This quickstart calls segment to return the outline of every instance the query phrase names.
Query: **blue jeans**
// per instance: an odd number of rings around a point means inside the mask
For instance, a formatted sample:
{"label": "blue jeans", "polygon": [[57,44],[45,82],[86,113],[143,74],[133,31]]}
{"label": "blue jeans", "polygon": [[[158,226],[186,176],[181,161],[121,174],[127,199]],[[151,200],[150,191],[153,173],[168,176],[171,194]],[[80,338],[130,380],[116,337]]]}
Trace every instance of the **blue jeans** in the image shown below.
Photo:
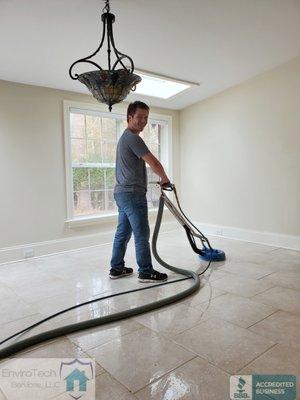
{"label": "blue jeans", "polygon": [[120,270],[125,266],[124,258],[127,246],[133,231],[135,243],[136,259],[139,273],[151,273],[153,270],[149,240],[150,236],[150,231],[148,219],[148,210],[146,194],[135,192],[123,192],[121,193],[115,193],[114,197],[118,207],[119,216],[118,219],[118,224],[114,239],[111,263],[111,269]]}

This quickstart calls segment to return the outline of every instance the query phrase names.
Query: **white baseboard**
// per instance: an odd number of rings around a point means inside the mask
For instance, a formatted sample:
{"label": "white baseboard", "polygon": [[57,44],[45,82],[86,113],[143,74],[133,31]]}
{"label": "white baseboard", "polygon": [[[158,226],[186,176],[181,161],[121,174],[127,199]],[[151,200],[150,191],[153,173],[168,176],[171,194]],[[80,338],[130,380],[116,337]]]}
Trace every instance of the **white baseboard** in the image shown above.
{"label": "white baseboard", "polygon": [[[55,240],[34,243],[0,249],[0,265],[21,260],[43,256],[83,248],[90,247],[112,243],[114,235],[114,230],[105,232],[71,237]],[[300,250],[300,236],[292,236],[273,233],[249,230],[231,227],[214,225],[199,223],[194,223],[204,234],[261,244],[277,247],[295,250]],[[180,225],[175,221],[166,221],[161,226],[161,232],[171,231],[175,229],[180,229]]]}
{"label": "white baseboard", "polygon": [[277,247],[289,249],[296,250],[300,251],[300,236],[294,236],[268,232],[250,230],[232,227],[224,226],[219,226],[208,224],[204,224],[199,222],[195,224],[204,234],[227,238],[244,241],[260,244]]}
{"label": "white baseboard", "polygon": [[[35,258],[43,256],[82,248],[91,247],[112,243],[114,236],[115,230],[113,230],[95,234],[90,234],[78,236],[74,236],[55,240],[39,242],[4,248],[0,249],[0,265],[31,258]],[[162,223],[161,228],[162,232],[170,231],[178,228],[178,223],[171,221]]]}

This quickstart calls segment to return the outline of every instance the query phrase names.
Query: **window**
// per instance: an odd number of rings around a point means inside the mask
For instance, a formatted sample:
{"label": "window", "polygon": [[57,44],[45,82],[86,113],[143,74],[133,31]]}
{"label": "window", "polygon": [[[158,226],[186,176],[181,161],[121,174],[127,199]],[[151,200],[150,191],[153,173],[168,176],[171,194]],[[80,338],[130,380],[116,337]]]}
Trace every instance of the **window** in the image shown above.
{"label": "window", "polygon": [[[70,106],[69,102],[65,102],[66,134],[66,151],[68,219],[79,219],[113,214],[117,212],[113,196],[115,181],[115,159],[117,142],[127,125],[126,114],[114,114],[84,107]],[[146,143],[150,150],[164,165],[169,171],[168,142],[170,120],[151,118],[144,130],[140,135]],[[156,208],[158,204],[159,192],[153,184],[148,184],[147,197],[149,209]],[[159,179],[147,166],[148,182],[155,182]]]}

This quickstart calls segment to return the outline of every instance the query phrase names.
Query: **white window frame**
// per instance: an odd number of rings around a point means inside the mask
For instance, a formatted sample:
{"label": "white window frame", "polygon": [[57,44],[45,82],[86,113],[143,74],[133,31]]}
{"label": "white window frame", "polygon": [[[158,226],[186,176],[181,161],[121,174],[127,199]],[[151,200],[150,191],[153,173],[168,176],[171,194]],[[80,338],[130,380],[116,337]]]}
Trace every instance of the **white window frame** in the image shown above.
{"label": "white window frame", "polygon": [[[104,117],[109,117],[126,119],[127,108],[117,109],[117,112],[107,112],[107,106],[100,104],[92,104],[65,100],[63,101],[64,121],[64,139],[65,155],[66,203],[67,217],[65,222],[69,227],[73,227],[92,224],[102,222],[114,221],[116,219],[117,213],[103,214],[102,215],[82,216],[78,217],[74,216],[73,199],[73,180],[72,169],[71,148],[70,125],[70,113],[72,109],[87,111],[93,114]],[[166,127],[164,134],[161,137],[161,149],[163,149],[161,156],[161,161],[165,168],[170,179],[173,180],[173,169],[172,124],[172,117],[167,115],[152,113],[150,109],[149,122],[158,123]],[[152,209],[148,212],[156,212],[157,209]]]}

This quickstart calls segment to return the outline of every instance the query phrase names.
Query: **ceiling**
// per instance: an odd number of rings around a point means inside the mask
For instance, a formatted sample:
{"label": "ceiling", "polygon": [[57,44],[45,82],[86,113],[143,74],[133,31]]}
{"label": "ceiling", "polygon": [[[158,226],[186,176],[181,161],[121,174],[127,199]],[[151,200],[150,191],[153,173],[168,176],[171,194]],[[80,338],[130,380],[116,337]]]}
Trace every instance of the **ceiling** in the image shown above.
{"label": "ceiling", "polygon": [[[151,105],[175,109],[180,109],[221,91],[286,62],[300,55],[300,0],[111,0],[111,10],[116,16],[114,27],[115,42],[118,50],[131,56],[137,68],[189,81],[199,82],[200,86],[192,88],[168,100],[163,100],[141,96],[137,97]],[[99,45],[102,30],[101,15],[104,4],[103,0],[0,0],[0,79],[84,93],[88,92],[80,82],[71,80],[68,74],[68,70],[72,62],[93,53]],[[106,48],[99,60],[106,60]],[[137,99],[136,95],[129,95],[128,100]]]}

